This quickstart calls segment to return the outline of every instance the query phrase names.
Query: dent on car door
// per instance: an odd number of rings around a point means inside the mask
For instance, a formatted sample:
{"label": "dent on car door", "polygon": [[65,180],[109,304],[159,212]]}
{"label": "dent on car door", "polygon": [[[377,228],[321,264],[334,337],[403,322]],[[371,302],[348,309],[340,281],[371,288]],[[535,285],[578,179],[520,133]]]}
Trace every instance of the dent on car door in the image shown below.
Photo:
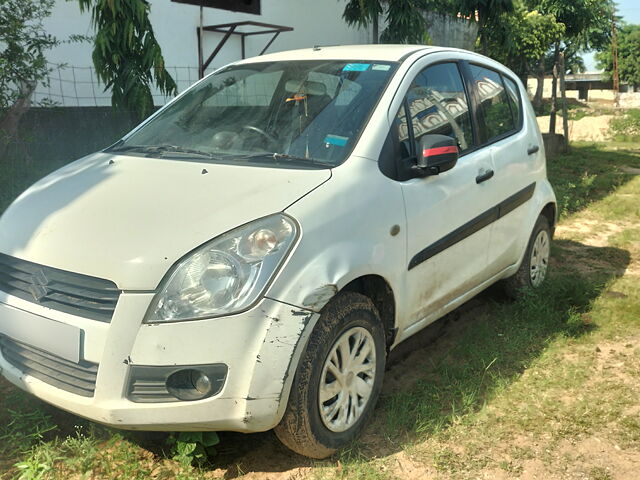
{"label": "dent on car door", "polygon": [[414,77],[406,95],[405,101],[396,118],[401,162],[406,165],[415,160],[420,137],[429,134],[446,135],[457,139],[461,157],[453,169],[433,176],[406,179],[402,181],[408,229],[407,301],[411,313],[405,327],[427,321],[450,302],[483,281],[490,230],[482,227],[491,219],[485,218],[489,204],[476,177],[491,168],[490,154],[480,151],[473,151],[474,141],[468,97],[456,62],[448,62],[429,66]]}
{"label": "dent on car door", "polygon": [[483,126],[479,129],[480,141],[491,153],[494,172],[491,181],[487,181],[486,195],[497,210],[497,218],[491,226],[491,236],[487,262],[491,274],[496,274],[516,262],[521,252],[521,247],[518,240],[522,237],[521,232],[526,228],[527,209],[523,206],[532,197],[535,186],[532,171],[531,159],[526,152],[530,134],[524,127],[522,98],[518,84],[503,73],[478,65],[469,65],[470,82],[477,93],[479,123]]}

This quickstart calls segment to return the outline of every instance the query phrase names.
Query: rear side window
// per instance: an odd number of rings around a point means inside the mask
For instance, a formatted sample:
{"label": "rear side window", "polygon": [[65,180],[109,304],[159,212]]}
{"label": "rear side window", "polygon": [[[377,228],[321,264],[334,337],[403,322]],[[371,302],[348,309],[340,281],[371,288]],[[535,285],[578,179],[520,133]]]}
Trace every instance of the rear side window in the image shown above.
{"label": "rear side window", "polygon": [[407,95],[407,103],[411,119],[407,119],[404,107],[398,113],[399,129],[399,139],[404,145],[406,153],[412,151],[409,144],[409,129],[412,129],[413,137],[417,144],[423,135],[432,134],[441,134],[455,138],[458,142],[461,151],[465,151],[473,145],[473,139],[467,98],[460,73],[455,63],[442,63],[427,68],[417,75]]}
{"label": "rear side window", "polygon": [[[477,93],[479,103],[480,143],[484,144],[515,130],[518,124],[512,112],[515,108],[519,109],[519,102],[512,106],[517,99],[508,95],[503,82],[501,75],[495,71],[474,65],[470,65],[470,69],[474,86]],[[517,94],[517,87],[513,94]]]}

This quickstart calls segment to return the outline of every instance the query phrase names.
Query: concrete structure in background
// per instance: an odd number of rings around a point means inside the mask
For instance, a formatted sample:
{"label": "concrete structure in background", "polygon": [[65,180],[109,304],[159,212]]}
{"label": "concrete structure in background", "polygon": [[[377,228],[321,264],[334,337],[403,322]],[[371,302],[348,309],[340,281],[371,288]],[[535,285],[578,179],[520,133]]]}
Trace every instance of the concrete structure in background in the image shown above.
{"label": "concrete structure in background", "polygon": [[[588,72],[579,74],[570,74],[565,76],[566,90],[567,98],[576,99],[582,101],[599,101],[614,102],[613,82],[600,72]],[[552,76],[545,76],[543,86],[543,98],[551,98]],[[536,90],[536,78],[529,77],[528,82],[528,89],[531,95]],[[620,91],[623,97],[630,90],[629,86],[625,84],[620,84]]]}
{"label": "concrete structure in background", "polygon": [[[293,31],[282,33],[270,46],[267,53],[319,45],[356,44],[371,43],[371,34],[369,30],[348,27],[342,18],[345,0],[260,0],[260,15],[213,8],[204,8],[203,25],[225,24],[233,22],[252,21],[293,27]],[[198,78],[197,28],[199,24],[199,7],[165,0],[149,0],[151,5],[151,20],[155,35],[161,47],[169,71],[178,84],[179,91],[183,91]],[[92,43],[65,43],[48,52],[48,60],[54,65],[51,86],[38,88],[36,99],[48,98],[60,106],[110,106],[110,96],[98,82],[93,71],[91,55]],[[73,34],[94,35],[89,13],[81,14],[77,1],[57,0],[51,16],[44,24],[48,32],[62,41]],[[207,72],[241,58],[240,38],[232,36],[214,59]],[[269,40],[269,35],[257,35],[246,38],[245,47],[247,57],[258,55]],[[203,47],[205,58],[211,53],[224,35],[219,33],[205,32]],[[157,93],[154,97],[157,105],[165,103],[166,99]],[[65,64],[66,68],[56,68],[57,64]]]}

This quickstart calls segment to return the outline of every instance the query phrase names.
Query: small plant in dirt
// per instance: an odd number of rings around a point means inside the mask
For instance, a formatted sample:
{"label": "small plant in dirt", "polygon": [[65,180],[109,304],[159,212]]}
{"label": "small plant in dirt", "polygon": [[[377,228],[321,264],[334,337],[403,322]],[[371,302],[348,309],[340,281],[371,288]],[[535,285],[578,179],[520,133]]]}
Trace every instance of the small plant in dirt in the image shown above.
{"label": "small plant in dirt", "polygon": [[220,441],[217,432],[180,432],[168,436],[167,443],[171,449],[172,458],[183,466],[187,467],[193,465],[202,465],[210,458],[217,454],[215,447]]}
{"label": "small plant in dirt", "polygon": [[618,141],[640,141],[640,109],[630,109],[622,116],[612,119],[610,125],[610,131],[613,138]]}

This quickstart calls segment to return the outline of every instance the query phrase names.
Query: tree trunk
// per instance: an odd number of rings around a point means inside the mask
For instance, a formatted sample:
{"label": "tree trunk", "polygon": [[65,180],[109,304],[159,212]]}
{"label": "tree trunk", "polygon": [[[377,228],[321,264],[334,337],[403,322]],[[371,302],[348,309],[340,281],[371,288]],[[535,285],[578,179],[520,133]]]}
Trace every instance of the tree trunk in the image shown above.
{"label": "tree trunk", "polygon": [[549,133],[554,134],[556,133],[556,122],[557,100],[558,72],[558,65],[560,49],[559,48],[559,42],[555,46],[554,57],[553,76],[551,98],[550,118],[549,129]]}
{"label": "tree trunk", "polygon": [[372,22],[372,30],[373,44],[378,44],[379,42],[379,21],[378,16],[376,13],[373,17]]}
{"label": "tree trunk", "polygon": [[569,152],[569,135],[568,114],[568,110],[566,94],[565,81],[565,67],[564,54],[562,51],[559,56],[559,65],[560,83],[561,103],[563,119],[563,130],[565,141],[566,151]]}
{"label": "tree trunk", "polygon": [[544,54],[540,59],[535,73],[535,77],[537,81],[536,90],[533,101],[533,105],[536,111],[540,111],[539,110],[542,104],[543,97],[544,81]]}
{"label": "tree trunk", "polygon": [[0,162],[6,158],[6,153],[9,145],[17,136],[20,119],[29,109],[31,105],[31,96],[35,88],[35,84],[24,84],[21,89],[20,97],[15,102],[12,106],[7,109],[4,116],[0,120]]}

